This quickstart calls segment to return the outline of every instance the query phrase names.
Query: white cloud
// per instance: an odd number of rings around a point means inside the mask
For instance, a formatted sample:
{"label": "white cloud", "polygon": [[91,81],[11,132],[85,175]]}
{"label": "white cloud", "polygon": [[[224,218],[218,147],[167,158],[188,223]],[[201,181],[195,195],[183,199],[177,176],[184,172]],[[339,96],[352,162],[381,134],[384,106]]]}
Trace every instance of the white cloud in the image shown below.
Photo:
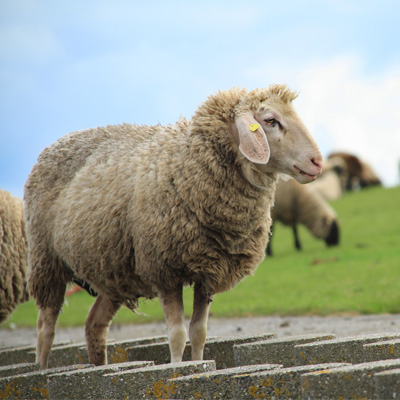
{"label": "white cloud", "polygon": [[298,77],[298,88],[302,91],[298,101],[298,110],[318,141],[324,144],[328,142],[330,146],[321,146],[324,154],[337,150],[343,150],[354,153],[371,164],[386,185],[394,185],[399,183],[400,141],[400,124],[398,116],[400,108],[400,66],[377,76],[367,77],[362,75],[360,62],[350,57],[343,57],[328,63],[303,70]]}

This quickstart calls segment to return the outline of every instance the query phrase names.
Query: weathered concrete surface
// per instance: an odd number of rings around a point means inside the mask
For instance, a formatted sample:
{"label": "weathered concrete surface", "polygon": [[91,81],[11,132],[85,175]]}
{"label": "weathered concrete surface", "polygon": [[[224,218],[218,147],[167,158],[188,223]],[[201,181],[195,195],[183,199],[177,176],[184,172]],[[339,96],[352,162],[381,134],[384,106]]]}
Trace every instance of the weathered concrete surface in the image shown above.
{"label": "weathered concrete surface", "polygon": [[127,349],[142,345],[150,345],[158,343],[168,343],[168,340],[167,336],[155,336],[153,337],[136,339],[119,341],[114,342],[107,345],[107,353],[108,363],[119,363],[128,361],[128,353]]}
{"label": "weathered concrete surface", "polygon": [[102,376],[106,374],[146,367],[155,364],[152,362],[141,361],[143,362],[127,362],[94,367],[82,369],[77,369],[70,371],[62,372],[50,375],[47,378],[47,384],[49,392],[49,398],[53,400],[63,400],[67,399],[84,400],[97,400],[102,398],[101,383]]}
{"label": "weathered concrete surface", "polygon": [[0,366],[0,378],[5,377],[22,374],[34,371],[39,370],[39,365],[35,363],[20,363],[18,364],[11,365],[5,366]]}
{"label": "weathered concrete surface", "polygon": [[139,369],[104,375],[101,380],[102,386],[101,398],[132,400],[167,398],[175,393],[175,385],[167,380],[182,376],[200,373],[215,370],[215,361],[206,360],[204,361],[197,361],[158,365]]}
{"label": "weathered concrete surface", "polygon": [[327,371],[318,371],[302,375],[301,380],[303,399],[307,399],[311,400],[318,399],[375,399],[375,385],[374,374],[378,372],[391,369],[395,369],[400,367],[400,359],[395,360],[386,360],[367,363],[362,363],[344,367],[337,368]]}
{"label": "weathered concrete surface", "polygon": [[169,396],[172,399],[183,399],[187,400],[196,399],[212,399],[217,398],[224,399],[235,398],[239,399],[240,397],[233,396],[233,386],[232,377],[242,374],[246,374],[279,368],[280,368],[280,365],[274,364],[266,364],[262,365],[244,366],[218,370],[210,372],[193,375],[172,379],[167,383],[174,386],[174,393]]}
{"label": "weathered concrete surface", "polygon": [[34,346],[24,346],[22,347],[17,347],[4,349],[0,349],[0,365],[5,366],[13,364],[24,363],[35,363],[35,356],[34,352],[35,348]]}
{"label": "weathered concrete surface", "polygon": [[263,334],[255,335],[250,335],[242,336],[217,338],[208,340],[205,345],[204,352],[204,359],[211,360],[215,360],[217,369],[227,368],[231,368],[237,365],[235,362],[234,349],[235,346],[247,343],[251,343],[269,339],[276,338],[276,334],[272,333],[267,333]]}
{"label": "weathered concrete surface", "polygon": [[14,400],[15,399],[21,400],[48,399],[49,397],[49,393],[47,383],[47,377],[52,374],[72,370],[91,367],[93,365],[74,365],[72,366],[55,368],[31,372],[23,374],[1,378],[0,381],[0,399]]}
{"label": "weathered concrete surface", "polygon": [[276,363],[277,364],[281,364],[285,367],[298,365],[296,354],[293,349],[295,345],[331,339],[335,337],[333,334],[322,334],[320,335],[308,335],[266,340],[234,346],[234,352],[235,364],[239,366],[244,365]]}
{"label": "weathered concrete surface", "polygon": [[303,366],[275,369],[273,370],[240,375],[232,377],[232,382],[233,394],[232,398],[244,400],[249,399],[269,399],[273,398],[286,399],[301,399],[301,375],[313,371],[322,371],[347,365],[342,363],[333,363],[331,364],[324,364]]}
{"label": "weathered concrete surface", "polygon": [[[49,358],[49,368],[54,368],[71,365],[78,364],[89,364],[88,352],[86,343],[82,342],[82,343],[71,344],[61,345],[57,345],[52,347]],[[35,357],[35,351],[31,353]]]}
{"label": "weathered concrete surface", "polygon": [[[206,340],[204,351],[204,360],[214,360],[216,363],[217,369],[224,368],[229,368],[235,366],[235,361],[233,347],[237,344],[249,343],[276,337],[276,334],[267,333],[253,336],[250,335],[224,338],[211,338]],[[127,356],[129,360],[135,360],[139,361],[146,360],[151,360],[155,362],[155,364],[165,364],[170,362],[170,355],[169,344],[166,342],[161,342],[134,346],[126,348]],[[189,342],[187,342],[183,358],[184,361],[191,361],[191,347]]]}
{"label": "weathered concrete surface", "polygon": [[400,339],[396,339],[392,340],[384,341],[381,342],[364,344],[363,348],[364,350],[364,362],[373,361],[388,359],[396,359],[400,358]]}
{"label": "weathered concrete surface", "polygon": [[394,369],[377,373],[374,375],[375,385],[375,395],[378,400],[399,399],[400,397],[400,369]]}
{"label": "weathered concrete surface", "polygon": [[335,362],[341,362],[360,363],[364,362],[364,352],[363,345],[369,343],[400,338],[400,334],[396,333],[385,333],[383,334],[364,335],[360,336],[336,339],[298,345],[294,347],[296,354],[298,365],[317,364]]}

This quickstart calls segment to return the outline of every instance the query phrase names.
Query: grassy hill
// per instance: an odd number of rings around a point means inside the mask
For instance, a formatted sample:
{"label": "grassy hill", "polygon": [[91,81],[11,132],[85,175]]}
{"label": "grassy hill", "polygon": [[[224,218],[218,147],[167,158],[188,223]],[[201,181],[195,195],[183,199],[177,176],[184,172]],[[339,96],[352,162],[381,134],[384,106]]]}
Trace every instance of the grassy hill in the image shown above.
{"label": "grassy hill", "polygon": [[[341,242],[339,247],[328,248],[323,241],[315,239],[302,226],[299,231],[303,247],[299,253],[294,247],[291,229],[278,224],[274,230],[273,257],[267,257],[259,266],[254,276],[244,280],[233,290],[216,296],[211,308],[211,315],[217,317],[259,316],[272,314],[285,315],[324,315],[342,313],[400,313],[400,187],[393,188],[373,188],[347,194],[342,198],[332,204],[339,216],[341,229]],[[69,297],[58,323],[63,326],[82,325],[94,299],[82,291]],[[114,323],[147,322],[164,319],[158,300],[142,302],[139,312],[148,316],[136,315],[123,307],[114,319]],[[32,301],[19,306],[7,322],[2,325],[31,326],[36,324],[37,310]],[[186,288],[184,294],[186,314],[191,316],[192,300],[192,289]]]}

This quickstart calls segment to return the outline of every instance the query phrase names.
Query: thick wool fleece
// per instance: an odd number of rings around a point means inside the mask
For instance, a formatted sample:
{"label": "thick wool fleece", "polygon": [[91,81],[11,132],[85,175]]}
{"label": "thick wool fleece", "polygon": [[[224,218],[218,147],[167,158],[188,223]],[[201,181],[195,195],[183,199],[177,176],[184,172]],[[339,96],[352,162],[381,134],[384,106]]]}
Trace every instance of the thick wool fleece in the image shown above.
{"label": "thick wool fleece", "polygon": [[[100,294],[104,293],[113,300],[134,308],[139,297],[150,298],[184,285],[200,281],[210,295],[230,289],[244,277],[251,274],[263,258],[270,226],[270,208],[274,198],[276,174],[268,175],[262,190],[249,183],[242,169],[243,158],[228,128],[237,114],[256,107],[269,94],[265,89],[257,102],[254,92],[247,93],[243,88],[217,93],[200,106],[191,121],[182,120],[174,125],[149,127],[124,124],[69,134],[43,151],[26,184],[25,196],[31,272],[30,289],[40,308],[62,302],[64,294],[58,288],[75,277],[86,280]],[[251,103],[243,101],[248,94],[252,96]],[[287,97],[289,92],[282,90]]]}
{"label": "thick wool fleece", "polygon": [[299,223],[304,224],[316,238],[324,239],[328,237],[331,228],[331,224],[335,221],[337,222],[337,217],[335,212],[332,208],[318,192],[310,185],[302,185],[291,179],[287,181],[280,181],[277,186],[275,202],[274,206],[271,212],[273,220],[281,221],[284,225],[293,226]]}
{"label": "thick wool fleece", "polygon": [[19,303],[27,300],[26,281],[27,259],[27,249],[25,237],[23,213],[23,204],[21,199],[13,196],[6,191],[0,190],[0,322],[5,321]]}

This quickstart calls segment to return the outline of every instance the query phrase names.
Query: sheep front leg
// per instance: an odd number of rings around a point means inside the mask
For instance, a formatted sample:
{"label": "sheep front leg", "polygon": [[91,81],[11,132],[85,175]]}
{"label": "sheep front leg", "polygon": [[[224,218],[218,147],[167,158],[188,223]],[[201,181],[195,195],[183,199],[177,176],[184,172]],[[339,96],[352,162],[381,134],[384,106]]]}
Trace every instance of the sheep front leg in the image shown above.
{"label": "sheep front leg", "polygon": [[113,317],[120,307],[120,304],[100,295],[99,295],[90,310],[85,325],[85,334],[87,342],[90,363],[92,363],[97,366],[107,364],[106,339],[107,339],[108,331],[110,325]]}
{"label": "sheep front leg", "polygon": [[182,295],[182,287],[173,292],[160,294],[160,299],[167,326],[169,344],[172,363],[177,362],[181,362],[186,343],[187,336],[184,321],[184,311]]}
{"label": "sheep front leg", "polygon": [[54,309],[49,307],[45,307],[40,309],[37,322],[37,329],[38,335],[37,339],[36,356],[36,362],[40,364],[41,369],[47,369],[49,356],[55,335],[55,328],[60,309]]}
{"label": "sheep front leg", "polygon": [[192,360],[202,360],[207,331],[207,327],[209,311],[212,300],[212,296],[205,292],[201,284],[196,283],[194,289],[193,315],[192,316],[189,328],[189,337],[191,342],[192,352]]}

